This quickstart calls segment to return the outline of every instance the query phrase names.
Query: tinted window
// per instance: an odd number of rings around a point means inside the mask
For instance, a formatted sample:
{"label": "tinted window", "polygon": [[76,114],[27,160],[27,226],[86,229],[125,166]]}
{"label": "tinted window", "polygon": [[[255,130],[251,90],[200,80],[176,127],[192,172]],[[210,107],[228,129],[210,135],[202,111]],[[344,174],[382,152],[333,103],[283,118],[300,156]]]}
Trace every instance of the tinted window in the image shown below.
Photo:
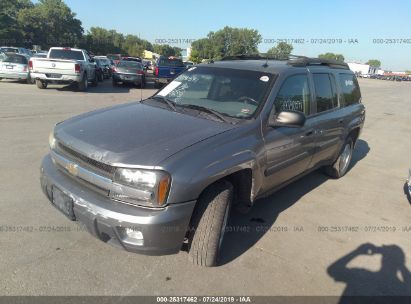
{"label": "tinted window", "polygon": [[2,50],[0,51],[5,52],[9,52],[18,53],[18,49],[16,48],[12,48],[4,47],[0,49]]}
{"label": "tinted window", "polygon": [[317,113],[323,112],[337,107],[337,99],[332,86],[330,75],[325,73],[323,74],[313,74],[313,77],[316,95]]}
{"label": "tinted window", "polygon": [[181,59],[176,59],[160,58],[158,64],[158,66],[163,66],[180,67],[185,67]]}
{"label": "tinted window", "polygon": [[27,64],[27,58],[25,56],[19,55],[10,54],[6,54],[6,56],[2,61],[4,62],[20,64]]}
{"label": "tinted window", "polygon": [[119,61],[118,67],[128,67],[142,69],[142,64],[138,62],[132,61],[121,61],[120,63]]}
{"label": "tinted window", "polygon": [[81,51],[77,51],[61,49],[54,49],[50,51],[50,53],[49,58],[56,59],[78,60],[84,60],[83,54]]}
{"label": "tinted window", "polygon": [[120,60],[121,58],[121,56],[120,55],[108,54],[107,57],[108,58],[112,60]]}
{"label": "tinted window", "polygon": [[357,80],[355,76],[351,74],[340,74],[339,77],[340,84],[345,104],[347,106],[358,103],[361,97],[361,95],[359,87]]}
{"label": "tinted window", "polygon": [[276,98],[275,103],[276,112],[278,112],[290,110],[303,112],[304,114],[309,115],[310,113],[310,93],[308,79],[306,75],[295,75],[286,79],[283,84]]}

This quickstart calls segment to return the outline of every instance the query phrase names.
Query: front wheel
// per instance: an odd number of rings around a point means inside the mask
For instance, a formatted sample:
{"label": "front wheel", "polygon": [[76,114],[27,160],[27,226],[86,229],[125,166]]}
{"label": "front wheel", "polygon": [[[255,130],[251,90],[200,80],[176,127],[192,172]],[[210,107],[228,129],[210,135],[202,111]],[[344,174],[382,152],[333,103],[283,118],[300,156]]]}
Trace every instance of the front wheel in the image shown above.
{"label": "front wheel", "polygon": [[37,78],[36,83],[37,87],[40,89],[46,89],[48,84],[47,83],[46,81],[42,81],[38,79]]}
{"label": "front wheel", "polygon": [[339,156],[333,165],[327,166],[326,165],[325,170],[326,174],[332,177],[337,179],[340,178],[346,174],[350,165],[354,148],[354,142],[352,138],[353,137],[349,137],[344,144]]}
{"label": "front wheel", "polygon": [[203,193],[200,197],[193,215],[191,226],[192,230],[189,237],[189,256],[193,263],[202,266],[210,267],[217,266],[219,252],[222,244],[226,225],[228,221],[233,194],[233,187],[231,183],[227,181],[221,181],[212,185],[207,189]]}

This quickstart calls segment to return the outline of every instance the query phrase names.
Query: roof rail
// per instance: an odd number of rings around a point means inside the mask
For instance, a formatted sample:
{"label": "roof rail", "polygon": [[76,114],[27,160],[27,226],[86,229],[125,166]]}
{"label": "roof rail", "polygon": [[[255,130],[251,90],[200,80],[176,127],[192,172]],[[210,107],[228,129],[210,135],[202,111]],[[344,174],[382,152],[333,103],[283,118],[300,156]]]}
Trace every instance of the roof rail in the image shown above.
{"label": "roof rail", "polygon": [[224,61],[229,60],[272,60],[287,61],[287,64],[297,67],[318,66],[327,66],[332,68],[349,69],[349,65],[344,62],[334,60],[318,58],[312,58],[304,56],[295,55],[291,54],[286,57],[279,57],[274,55],[263,53],[259,53],[255,54],[242,54],[224,57],[220,60]]}
{"label": "roof rail", "polygon": [[293,54],[294,58],[290,58],[287,63],[288,64],[296,67],[317,66],[327,66],[332,68],[349,69],[349,67],[347,63],[335,60],[319,58],[312,58],[301,56],[294,56]]}

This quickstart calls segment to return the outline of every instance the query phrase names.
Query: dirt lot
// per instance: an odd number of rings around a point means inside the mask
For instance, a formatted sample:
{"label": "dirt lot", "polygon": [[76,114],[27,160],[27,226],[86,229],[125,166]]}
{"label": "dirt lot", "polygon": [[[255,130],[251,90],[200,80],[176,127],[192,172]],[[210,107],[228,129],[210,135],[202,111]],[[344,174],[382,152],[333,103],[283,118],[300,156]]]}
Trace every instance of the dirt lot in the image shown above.
{"label": "dirt lot", "polygon": [[[74,92],[63,86],[51,86],[46,90],[39,90],[36,86],[4,81],[0,81],[0,193],[0,261],[0,295],[267,295],[341,295],[344,291],[359,294],[374,294],[378,291],[395,294],[411,292],[410,282],[405,282],[411,268],[411,206],[404,192],[404,184],[411,162],[410,120],[411,108],[411,82],[397,82],[361,79],[360,83],[367,112],[366,124],[355,152],[353,167],[342,180],[330,180],[319,172],[315,172],[266,199],[258,201],[250,214],[244,216],[235,214],[231,217],[223,253],[223,266],[211,269],[198,268],[190,264],[184,251],[174,256],[151,257],[129,253],[110,246],[92,237],[53,208],[41,192],[39,184],[39,166],[42,158],[48,151],[48,135],[54,124],[69,117],[86,111],[140,99],[140,90],[130,87],[112,88],[109,80],[86,93]],[[368,255],[365,247],[359,247],[367,242],[379,247]],[[155,90],[143,89],[143,98],[151,95]],[[344,261],[340,259],[350,253]]]}

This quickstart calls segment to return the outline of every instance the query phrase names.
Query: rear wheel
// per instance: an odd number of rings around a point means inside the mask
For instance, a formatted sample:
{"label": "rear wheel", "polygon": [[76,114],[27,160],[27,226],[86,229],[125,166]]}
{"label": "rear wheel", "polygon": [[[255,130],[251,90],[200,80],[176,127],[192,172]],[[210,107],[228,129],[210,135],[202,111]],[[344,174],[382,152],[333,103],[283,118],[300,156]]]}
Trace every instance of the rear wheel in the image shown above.
{"label": "rear wheel", "polygon": [[37,87],[40,89],[46,89],[48,84],[46,81],[44,81],[37,79],[36,82]]}
{"label": "rear wheel", "polygon": [[217,266],[219,253],[223,240],[226,225],[228,221],[233,194],[233,187],[231,183],[227,181],[221,181],[212,185],[204,191],[199,200],[192,219],[192,231],[189,237],[189,257],[193,263],[202,266],[210,267]]}
{"label": "rear wheel", "polygon": [[326,166],[325,169],[326,174],[334,178],[340,178],[346,174],[350,165],[354,148],[354,142],[352,137],[348,137],[341,151],[339,156],[332,166]]}
{"label": "rear wheel", "polygon": [[77,89],[80,91],[86,91],[88,88],[88,81],[87,74],[84,74],[82,80],[77,85]]}

